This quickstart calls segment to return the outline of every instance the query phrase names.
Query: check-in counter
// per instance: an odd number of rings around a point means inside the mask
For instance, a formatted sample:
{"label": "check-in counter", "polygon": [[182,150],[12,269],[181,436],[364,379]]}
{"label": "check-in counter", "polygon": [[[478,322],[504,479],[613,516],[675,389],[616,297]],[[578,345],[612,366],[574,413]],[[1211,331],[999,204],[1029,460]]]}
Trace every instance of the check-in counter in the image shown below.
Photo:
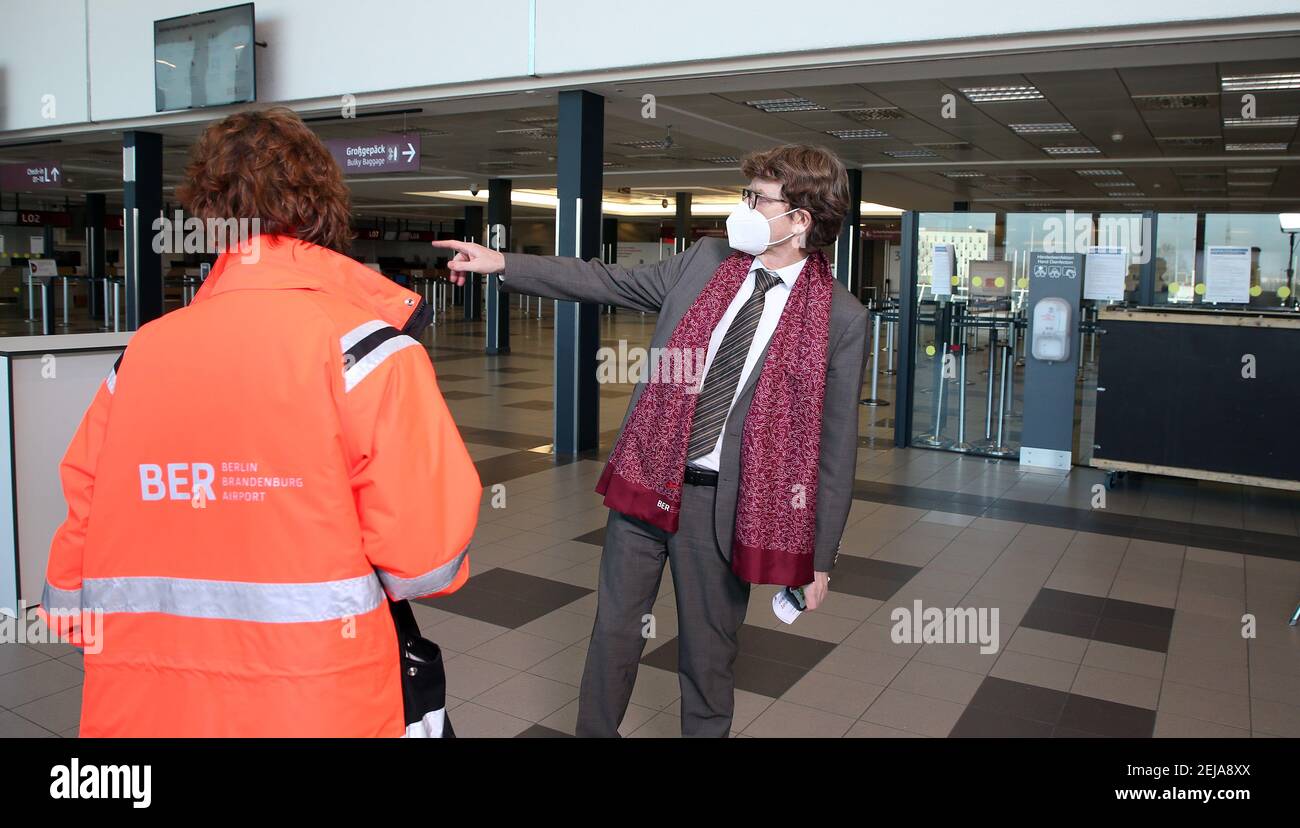
{"label": "check-in counter", "polygon": [[1135,471],[1215,481],[1300,490],[1300,446],[1296,429],[1300,408],[1300,314],[1292,311],[1226,310],[1200,308],[1146,307],[1102,309],[1098,324],[1101,330],[1095,436],[1092,466],[1114,472]]}
{"label": "check-in counter", "polygon": [[6,431],[0,437],[0,537],[6,538],[10,553],[0,561],[0,613],[14,615],[21,601],[30,606],[40,601],[51,538],[67,514],[59,477],[59,464],[96,391],[133,334],[129,333],[109,333],[0,338],[0,423]]}

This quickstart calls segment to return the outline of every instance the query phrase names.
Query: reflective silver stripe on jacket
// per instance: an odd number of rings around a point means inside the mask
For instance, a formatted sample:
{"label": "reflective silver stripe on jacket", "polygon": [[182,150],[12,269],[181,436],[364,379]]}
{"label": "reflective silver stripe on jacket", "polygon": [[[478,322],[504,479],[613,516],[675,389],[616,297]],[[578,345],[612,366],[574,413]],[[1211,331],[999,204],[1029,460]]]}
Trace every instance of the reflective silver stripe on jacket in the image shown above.
{"label": "reflective silver stripe on jacket", "polygon": [[392,600],[400,600],[424,596],[437,592],[451,585],[460,569],[469,551],[469,544],[454,559],[422,575],[411,578],[401,578],[379,569],[378,574],[384,588]]}
{"label": "reflective silver stripe on jacket", "polygon": [[109,374],[106,378],[105,382],[109,393],[113,394],[115,390],[116,374],[116,368],[111,368]]}
{"label": "reflective silver stripe on jacket", "polygon": [[387,323],[381,320],[372,320],[357,327],[345,334],[340,339],[340,343],[341,351],[346,352],[351,349],[354,345],[372,333],[385,327],[387,327]]}
{"label": "reflective silver stripe on jacket", "polygon": [[344,374],[345,384],[345,391],[350,391],[360,382],[374,370],[390,355],[407,347],[419,345],[416,340],[406,335],[397,335],[385,341],[345,370]]}
{"label": "reflective silver stripe on jacket", "polygon": [[368,613],[381,605],[385,599],[379,580],[373,573],[349,579],[306,583],[262,583],[155,577],[84,578],[81,590],[63,590],[45,584],[43,605],[49,609],[96,611],[107,613],[159,613],[183,617],[273,623],[295,623],[331,620]]}

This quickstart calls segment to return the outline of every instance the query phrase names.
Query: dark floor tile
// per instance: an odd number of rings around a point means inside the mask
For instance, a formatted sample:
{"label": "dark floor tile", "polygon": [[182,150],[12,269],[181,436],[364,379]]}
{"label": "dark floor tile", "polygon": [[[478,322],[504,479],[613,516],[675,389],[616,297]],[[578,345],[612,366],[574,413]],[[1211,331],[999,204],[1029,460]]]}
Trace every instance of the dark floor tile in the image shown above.
{"label": "dark floor tile", "polygon": [[451,373],[437,373],[437,380],[440,382],[458,382],[483,379],[483,376]]}
{"label": "dark floor tile", "polygon": [[808,669],[812,668],[834,649],[835,644],[785,632],[763,628],[746,624],[742,626],[738,636],[741,653],[772,661],[790,664]]}
{"label": "dark floor tile", "polygon": [[976,708],[1052,725],[1057,722],[1069,698],[1069,693],[994,677],[986,677],[968,704],[968,709]]}
{"label": "dark floor tile", "polygon": [[539,724],[534,724],[515,736],[515,738],[575,738],[571,735]]}
{"label": "dark floor tile", "polygon": [[1159,652],[1167,652],[1170,635],[1170,627],[1155,627],[1103,616],[1098,622],[1091,638],[1109,643],[1138,648]]}
{"label": "dark floor tile", "polygon": [[602,527],[574,538],[573,540],[603,547],[605,542],[606,527]]}
{"label": "dark floor tile", "polygon": [[1048,738],[1052,732],[1052,726],[1044,722],[1031,720],[984,708],[968,707],[959,719],[949,734],[949,738]]}
{"label": "dark floor tile", "polygon": [[552,438],[548,436],[525,434],[458,424],[458,429],[464,441],[506,448],[529,449],[550,443]]}
{"label": "dark floor tile", "polygon": [[1112,599],[1107,599],[1101,615],[1105,619],[1114,619],[1168,630],[1172,628],[1174,609],[1134,602]]}
{"label": "dark floor tile", "polygon": [[416,600],[431,607],[505,627],[515,629],[583,597],[592,591],[585,588],[500,568],[496,568],[472,577],[461,589],[451,595]]}
{"label": "dark floor tile", "polygon": [[1101,734],[1093,733],[1059,726],[1053,729],[1052,738],[1108,738]]}
{"label": "dark floor tile", "polygon": [[463,400],[477,398],[487,396],[486,394],[478,392],[473,392],[455,389],[442,390],[442,395],[444,399],[451,400]]}
{"label": "dark floor tile", "polygon": [[1020,626],[1082,638],[1092,638],[1100,620],[1097,616],[1064,611],[1031,605],[1021,620]]}
{"label": "dark floor tile", "polygon": [[512,381],[496,384],[496,387],[520,390],[534,390],[552,387],[552,384],[547,382],[540,382],[521,380]]}
{"label": "dark floor tile", "polygon": [[1154,733],[1155,711],[1094,698],[1070,694],[1058,723],[1059,727],[1111,737],[1128,738],[1150,738]]}
{"label": "dark floor tile", "polygon": [[1043,608],[1093,616],[1101,615],[1107,600],[1101,597],[1048,588],[1044,588],[1039,591],[1031,605]]}
{"label": "dark floor tile", "polygon": [[506,454],[474,461],[482,486],[489,486],[521,477],[571,462],[574,459],[529,451],[519,451],[510,454]]}
{"label": "dark floor tile", "polygon": [[512,374],[530,372],[539,369],[533,368],[518,366],[491,366],[486,370],[501,373]]}
{"label": "dark floor tile", "polygon": [[553,409],[553,403],[548,400],[529,400],[502,404],[507,407],[531,410],[545,410],[549,411]]}
{"label": "dark floor tile", "polygon": [[[780,697],[809,672],[809,667],[765,658],[745,652],[742,642],[742,651],[737,657],[733,665],[736,689],[772,697]],[[676,673],[679,665],[680,639],[675,637],[644,656],[641,663],[650,666]]]}
{"label": "dark floor tile", "polygon": [[830,588],[834,591],[877,600],[887,600],[920,571],[918,567],[886,561],[841,554],[837,562]]}

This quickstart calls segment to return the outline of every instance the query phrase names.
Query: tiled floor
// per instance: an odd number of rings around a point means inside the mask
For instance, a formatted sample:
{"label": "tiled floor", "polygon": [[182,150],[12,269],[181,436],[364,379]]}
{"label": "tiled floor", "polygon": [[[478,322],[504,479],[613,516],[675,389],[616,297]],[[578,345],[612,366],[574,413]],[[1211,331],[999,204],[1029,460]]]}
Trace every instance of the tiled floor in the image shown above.
{"label": "tiled floor", "polygon": [[[1105,509],[1091,508],[1101,473],[1079,467],[1069,474],[1027,473],[1013,463],[892,446],[892,410],[863,408],[855,497],[827,604],[786,627],[769,609],[774,587],[755,588],[741,640],[733,733],[742,736],[960,737],[969,736],[1300,736],[1300,630],[1285,623],[1300,597],[1300,497],[1273,491],[1134,476],[1106,494]],[[454,727],[463,736],[560,736],[573,733],[580,679],[596,605],[597,575],[607,513],[593,487],[602,467],[597,457],[557,464],[551,455],[552,306],[544,320],[512,319],[512,354],[483,356],[481,324],[445,319],[427,337],[443,389],[486,486],[468,585],[454,596],[417,603],[421,628],[444,649]],[[0,645],[0,736],[74,735],[80,700],[80,656],[69,646]],[[630,736],[675,736],[679,733],[676,620],[671,578],[666,569],[655,611],[655,636],[649,639],[622,732]],[[891,612],[922,607],[997,610],[996,651],[982,653],[980,643],[897,642]],[[646,343],[654,318],[626,311],[602,318],[603,345]],[[629,386],[602,386],[602,449],[607,450],[626,408]],[[1243,637],[1243,615],[1254,616],[1254,637]]]}

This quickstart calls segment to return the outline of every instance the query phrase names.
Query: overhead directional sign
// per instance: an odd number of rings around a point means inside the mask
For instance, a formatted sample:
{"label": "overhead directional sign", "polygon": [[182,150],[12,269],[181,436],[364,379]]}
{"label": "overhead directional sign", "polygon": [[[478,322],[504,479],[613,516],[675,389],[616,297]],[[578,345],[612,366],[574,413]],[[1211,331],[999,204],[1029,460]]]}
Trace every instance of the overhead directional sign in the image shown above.
{"label": "overhead directional sign", "polygon": [[416,133],[397,135],[389,135],[371,138],[354,138],[330,139],[326,141],[328,148],[345,175],[352,175],[391,172],[418,172],[420,168],[420,135]]}
{"label": "overhead directional sign", "polygon": [[58,187],[62,186],[63,172],[57,162],[41,161],[32,161],[16,164],[0,165],[0,189],[9,190],[23,190]]}

